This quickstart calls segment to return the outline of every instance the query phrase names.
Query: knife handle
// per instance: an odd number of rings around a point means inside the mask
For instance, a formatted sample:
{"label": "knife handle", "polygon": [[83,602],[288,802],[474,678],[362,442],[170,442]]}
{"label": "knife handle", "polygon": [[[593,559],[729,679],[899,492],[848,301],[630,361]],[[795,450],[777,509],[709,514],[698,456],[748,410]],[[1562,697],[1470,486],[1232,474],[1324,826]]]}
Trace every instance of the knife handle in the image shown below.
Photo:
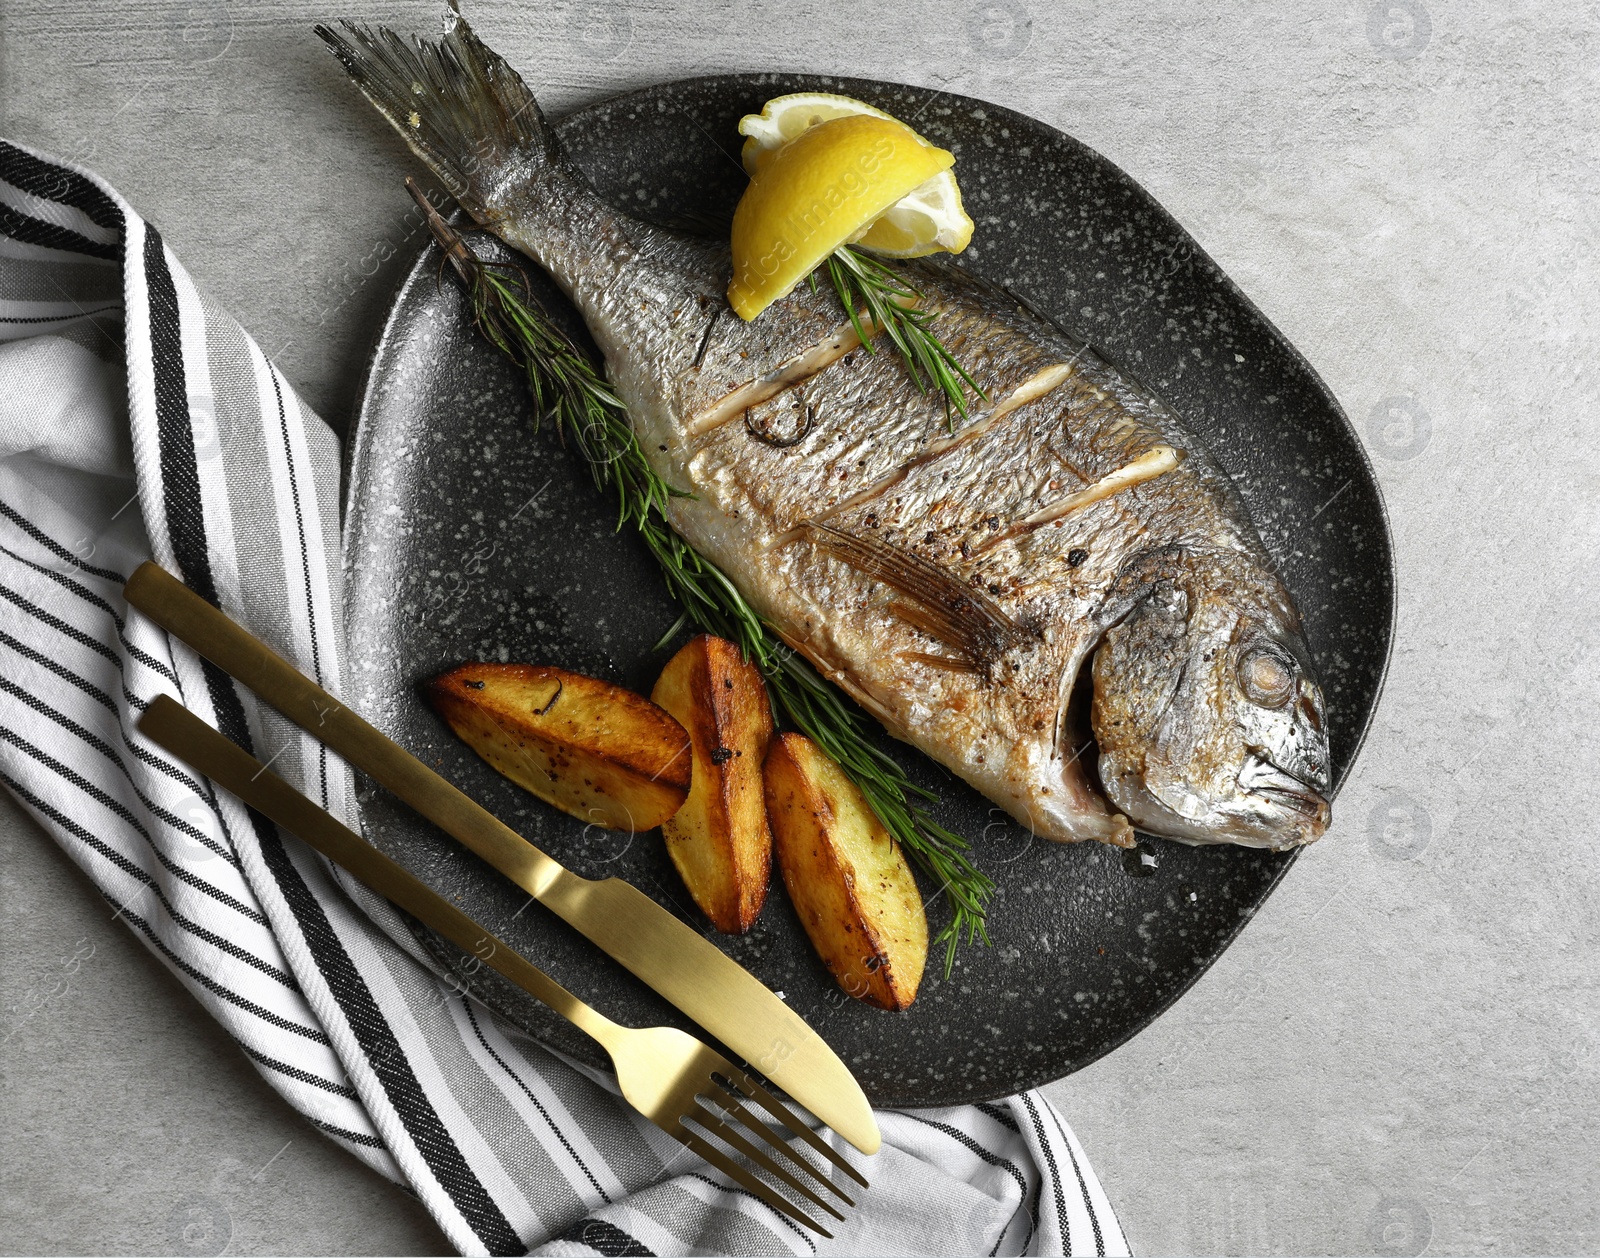
{"label": "knife handle", "polygon": [[618,1026],[571,993],[465,913],[407,871],[169,696],[157,696],[136,723],[141,733],[302,840],[378,894],[426,924],[609,1047]]}
{"label": "knife handle", "polygon": [[124,587],[127,602],[226,672],[285,716],[465,845],[541,902],[562,883],[587,883],[503,823],[331,695],[238,624],[154,562],[145,562],[137,568]]}

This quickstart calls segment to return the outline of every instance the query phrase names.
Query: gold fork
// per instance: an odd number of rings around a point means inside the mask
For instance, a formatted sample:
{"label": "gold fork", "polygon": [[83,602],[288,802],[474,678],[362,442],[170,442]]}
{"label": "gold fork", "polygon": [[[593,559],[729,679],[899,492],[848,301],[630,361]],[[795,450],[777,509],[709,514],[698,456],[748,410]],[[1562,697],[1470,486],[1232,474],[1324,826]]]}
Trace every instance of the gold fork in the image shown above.
{"label": "gold fork", "polygon": [[[826,1175],[770,1130],[746,1104],[757,1104],[786,1129],[865,1188],[867,1180],[754,1078],[693,1036],[671,1027],[630,1028],[616,1023],[588,1005],[206,723],[168,696],[155,698],[137,723],[141,732],[342,867],[367,886],[469,952],[596,1039],[611,1057],[623,1097],[657,1126],[773,1208],[828,1238],[833,1234],[694,1130],[716,1137],[835,1219],[846,1217],[799,1177],[805,1176],[850,1207],[855,1202]],[[759,1148],[744,1133],[758,1137],[771,1152]]]}

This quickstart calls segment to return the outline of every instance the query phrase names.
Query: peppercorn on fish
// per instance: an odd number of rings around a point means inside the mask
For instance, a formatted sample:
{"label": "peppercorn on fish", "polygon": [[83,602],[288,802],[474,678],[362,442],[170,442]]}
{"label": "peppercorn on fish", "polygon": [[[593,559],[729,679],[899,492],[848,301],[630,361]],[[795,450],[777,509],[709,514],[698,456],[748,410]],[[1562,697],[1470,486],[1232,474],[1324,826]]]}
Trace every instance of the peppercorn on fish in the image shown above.
{"label": "peppercorn on fish", "polygon": [[1185,841],[1283,848],[1316,840],[1329,824],[1329,765],[1322,702],[1294,606],[1228,479],[1168,408],[1093,353],[959,268],[918,263],[907,270],[937,315],[939,336],[982,387],[985,397],[952,433],[940,397],[920,393],[893,352],[866,353],[829,286],[802,286],[747,324],[729,310],[730,249],[631,219],[602,201],[568,158],[523,81],[455,15],[441,41],[405,40],[387,30],[317,28],[361,89],[475,219],[548,270],[586,320],[650,461],[668,482],[694,495],[671,502],[669,521],[799,651],[893,732],[957,774],[1042,837],[1131,845],[1134,828]]}

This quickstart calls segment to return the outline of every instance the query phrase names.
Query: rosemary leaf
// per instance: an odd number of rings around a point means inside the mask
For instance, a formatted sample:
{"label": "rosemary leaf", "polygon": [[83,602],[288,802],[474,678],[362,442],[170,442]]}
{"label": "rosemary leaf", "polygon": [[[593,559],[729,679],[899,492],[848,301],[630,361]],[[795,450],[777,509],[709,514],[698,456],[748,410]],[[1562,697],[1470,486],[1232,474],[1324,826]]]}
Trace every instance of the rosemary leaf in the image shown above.
{"label": "rosemary leaf", "polygon": [[845,245],[829,256],[826,263],[833,287],[867,353],[877,353],[860,315],[864,308],[868,321],[882,330],[904,362],[912,381],[921,393],[936,390],[944,396],[948,429],[953,432],[957,412],[964,421],[970,416],[965,392],[969,387],[978,398],[988,402],[987,395],[938,338],[930,326],[938,316],[918,305],[924,295],[881,261]]}

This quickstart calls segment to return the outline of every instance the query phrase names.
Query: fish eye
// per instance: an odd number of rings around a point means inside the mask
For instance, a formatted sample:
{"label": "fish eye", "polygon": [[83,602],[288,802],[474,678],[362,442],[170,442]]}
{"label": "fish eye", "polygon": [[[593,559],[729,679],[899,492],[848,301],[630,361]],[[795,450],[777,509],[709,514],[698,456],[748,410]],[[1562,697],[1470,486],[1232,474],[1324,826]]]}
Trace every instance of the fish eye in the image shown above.
{"label": "fish eye", "polygon": [[1265,647],[1254,647],[1241,656],[1237,666],[1237,674],[1244,693],[1253,702],[1263,706],[1275,708],[1283,706],[1295,693],[1295,680],[1293,668],[1279,654]]}

